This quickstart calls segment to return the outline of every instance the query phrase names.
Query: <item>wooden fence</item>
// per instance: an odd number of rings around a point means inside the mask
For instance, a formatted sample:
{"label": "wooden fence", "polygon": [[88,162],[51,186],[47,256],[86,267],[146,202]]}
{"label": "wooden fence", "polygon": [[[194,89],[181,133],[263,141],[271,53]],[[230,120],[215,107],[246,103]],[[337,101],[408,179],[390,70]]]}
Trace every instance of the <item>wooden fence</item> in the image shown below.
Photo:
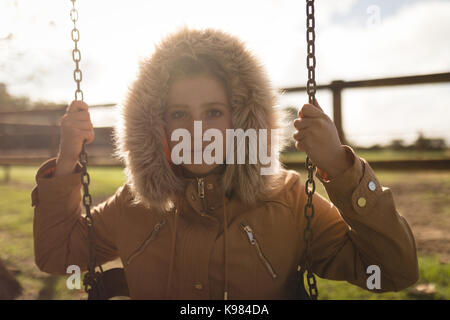
{"label": "wooden fence", "polygon": [[[61,107],[54,110],[37,110],[0,113],[0,165],[4,166],[6,173],[10,165],[35,165],[41,163],[50,157],[56,156],[58,151],[60,130],[59,125],[60,120],[65,112],[66,106],[61,104]],[[326,85],[317,85],[318,90],[331,90],[333,97],[333,118],[342,142],[347,143],[342,123],[342,91],[345,89],[378,87],[387,86],[413,85],[450,82],[450,72],[433,74],[352,81],[335,80]],[[93,143],[88,146],[90,163],[100,165],[120,165],[117,161],[110,156],[113,150],[112,141],[112,127],[95,128],[95,134],[96,138]],[[370,162],[374,168],[396,169],[403,168],[418,169],[416,168],[450,169],[450,160],[415,160]],[[291,87],[279,89],[284,92],[305,92],[307,87]],[[286,167],[294,169],[303,168],[303,163],[288,163]],[[114,106],[114,104],[90,106],[97,107]]]}
{"label": "wooden fence", "polygon": [[[333,120],[336,126],[342,143],[346,144],[347,142],[342,124],[342,92],[344,89],[355,88],[368,88],[388,86],[416,85],[423,84],[450,82],[450,72],[442,73],[420,75],[374,79],[366,80],[348,81],[336,80],[326,85],[318,85],[317,90],[327,89],[332,91],[333,101]],[[292,92],[306,92],[306,87],[292,87],[279,89],[287,93]]]}

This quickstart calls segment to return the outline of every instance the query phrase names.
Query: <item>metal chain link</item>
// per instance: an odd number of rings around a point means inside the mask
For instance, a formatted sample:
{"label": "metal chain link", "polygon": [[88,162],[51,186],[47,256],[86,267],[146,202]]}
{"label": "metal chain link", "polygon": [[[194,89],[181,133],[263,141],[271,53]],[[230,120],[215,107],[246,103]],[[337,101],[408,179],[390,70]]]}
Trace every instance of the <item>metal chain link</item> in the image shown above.
{"label": "metal chain link", "polygon": [[[314,179],[315,167],[307,155],[305,165],[308,172],[308,177],[305,184],[305,190],[307,197],[307,202],[304,208],[304,215],[306,219],[306,226],[304,231],[305,251],[305,267],[307,274],[307,282],[311,299],[316,300],[318,296],[318,291],[315,277],[312,271],[312,257],[310,248],[313,237],[311,222],[314,215],[314,206],[312,202],[313,195],[316,187]],[[306,13],[307,17],[306,21],[307,55],[307,68],[308,72],[307,91],[310,104],[315,104],[315,99],[316,88],[315,73],[316,60],[315,53],[315,29],[314,6],[314,0],[306,0]]]}
{"label": "metal chain link", "polygon": [[[83,188],[83,194],[82,201],[85,208],[86,216],[84,217],[84,221],[87,227],[88,231],[89,257],[87,268],[87,272],[83,280],[85,291],[88,292],[98,284],[100,273],[95,271],[96,266],[95,251],[95,239],[93,221],[90,207],[92,203],[92,198],[89,192],[90,177],[87,171],[88,157],[86,151],[86,138],[83,142],[82,149],[79,157],[79,161],[82,166],[81,180]],[[71,36],[74,43],[74,50],[72,50],[72,58],[75,63],[75,69],[73,73],[73,78],[76,83],[77,87],[75,91],[75,101],[83,101],[84,97],[83,92],[80,87],[80,83],[82,80],[82,73],[79,67],[79,63],[81,59],[81,53],[78,47],[78,42],[80,38],[80,33],[76,26],[76,23],[78,19],[78,12],[75,6],[76,0],[71,0],[73,6],[70,12],[70,17],[73,23],[73,28],[71,32]],[[100,271],[102,271],[100,265]]]}
{"label": "metal chain link", "polygon": [[78,12],[76,8],[75,9],[75,4],[76,0],[71,0],[72,4],[72,8],[70,12],[70,17],[73,23],[73,28],[71,32],[71,37],[74,43],[74,48],[72,51],[72,58],[75,63],[75,69],[73,73],[73,77],[76,83],[77,87],[75,94],[75,101],[83,101],[84,99],[83,92],[80,88],[80,83],[82,80],[82,73],[79,67],[79,63],[81,59],[81,53],[78,47],[78,42],[80,38],[80,33],[76,26],[76,23],[78,19]]}

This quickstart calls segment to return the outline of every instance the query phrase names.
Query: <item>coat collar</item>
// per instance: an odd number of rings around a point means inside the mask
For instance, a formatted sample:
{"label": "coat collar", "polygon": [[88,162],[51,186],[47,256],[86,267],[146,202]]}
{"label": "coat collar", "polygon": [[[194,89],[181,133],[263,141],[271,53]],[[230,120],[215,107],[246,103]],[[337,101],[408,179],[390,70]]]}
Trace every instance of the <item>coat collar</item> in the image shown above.
{"label": "coat collar", "polygon": [[225,165],[221,165],[204,175],[195,175],[185,169],[181,170],[183,178],[186,182],[186,186],[184,194],[185,199],[194,210],[196,212],[202,216],[207,215],[213,215],[215,211],[223,206],[225,192],[223,186],[223,174],[225,171]]}

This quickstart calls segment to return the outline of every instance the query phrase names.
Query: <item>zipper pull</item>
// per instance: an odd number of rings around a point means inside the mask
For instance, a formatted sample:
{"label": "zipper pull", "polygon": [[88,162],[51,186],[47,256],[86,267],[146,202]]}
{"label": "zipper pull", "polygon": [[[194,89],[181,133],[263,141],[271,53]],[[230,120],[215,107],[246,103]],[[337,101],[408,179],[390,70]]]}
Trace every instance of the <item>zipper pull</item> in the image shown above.
{"label": "zipper pull", "polygon": [[154,235],[156,235],[164,224],[167,222],[166,219],[163,219],[163,220],[156,224],[154,227],[153,231]]}
{"label": "zipper pull", "polygon": [[251,228],[248,224],[241,224],[241,227],[247,235],[250,243],[255,249],[259,257],[265,266],[267,270],[274,279],[278,277],[272,266],[268,260],[263,253],[261,248],[258,242],[254,236],[253,230]]}
{"label": "zipper pull", "polygon": [[241,226],[245,232],[246,232],[248,237],[251,244],[253,245],[255,244],[255,240],[252,229],[251,230],[250,226],[242,224]]}
{"label": "zipper pull", "polygon": [[133,259],[141,253],[148,245],[151,241],[153,241],[159,232],[163,225],[165,225],[167,221],[166,219],[163,219],[155,225],[153,229],[150,234],[140,246],[131,254],[126,261],[126,264],[129,265]]}
{"label": "zipper pull", "polygon": [[203,199],[205,197],[204,186],[204,178],[197,178],[198,188],[198,193],[199,197]]}

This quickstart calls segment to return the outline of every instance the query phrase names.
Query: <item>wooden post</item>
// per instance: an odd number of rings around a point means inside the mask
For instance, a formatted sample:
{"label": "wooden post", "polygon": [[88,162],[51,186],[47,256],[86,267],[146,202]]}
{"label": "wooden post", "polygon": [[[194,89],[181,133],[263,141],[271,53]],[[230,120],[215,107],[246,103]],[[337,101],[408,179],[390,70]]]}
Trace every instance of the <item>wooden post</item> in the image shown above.
{"label": "wooden post", "polygon": [[341,105],[342,99],[341,94],[343,87],[344,82],[340,80],[336,80],[338,81],[333,81],[330,85],[332,91],[333,97],[333,120],[337,129],[341,143],[343,144],[347,144],[347,142],[343,128],[342,123],[342,103]]}
{"label": "wooden post", "polygon": [[56,126],[52,125],[50,128],[50,139],[51,141],[49,147],[49,156],[51,157],[55,157],[58,155],[59,147],[59,138],[60,133],[59,132],[60,128]]}

